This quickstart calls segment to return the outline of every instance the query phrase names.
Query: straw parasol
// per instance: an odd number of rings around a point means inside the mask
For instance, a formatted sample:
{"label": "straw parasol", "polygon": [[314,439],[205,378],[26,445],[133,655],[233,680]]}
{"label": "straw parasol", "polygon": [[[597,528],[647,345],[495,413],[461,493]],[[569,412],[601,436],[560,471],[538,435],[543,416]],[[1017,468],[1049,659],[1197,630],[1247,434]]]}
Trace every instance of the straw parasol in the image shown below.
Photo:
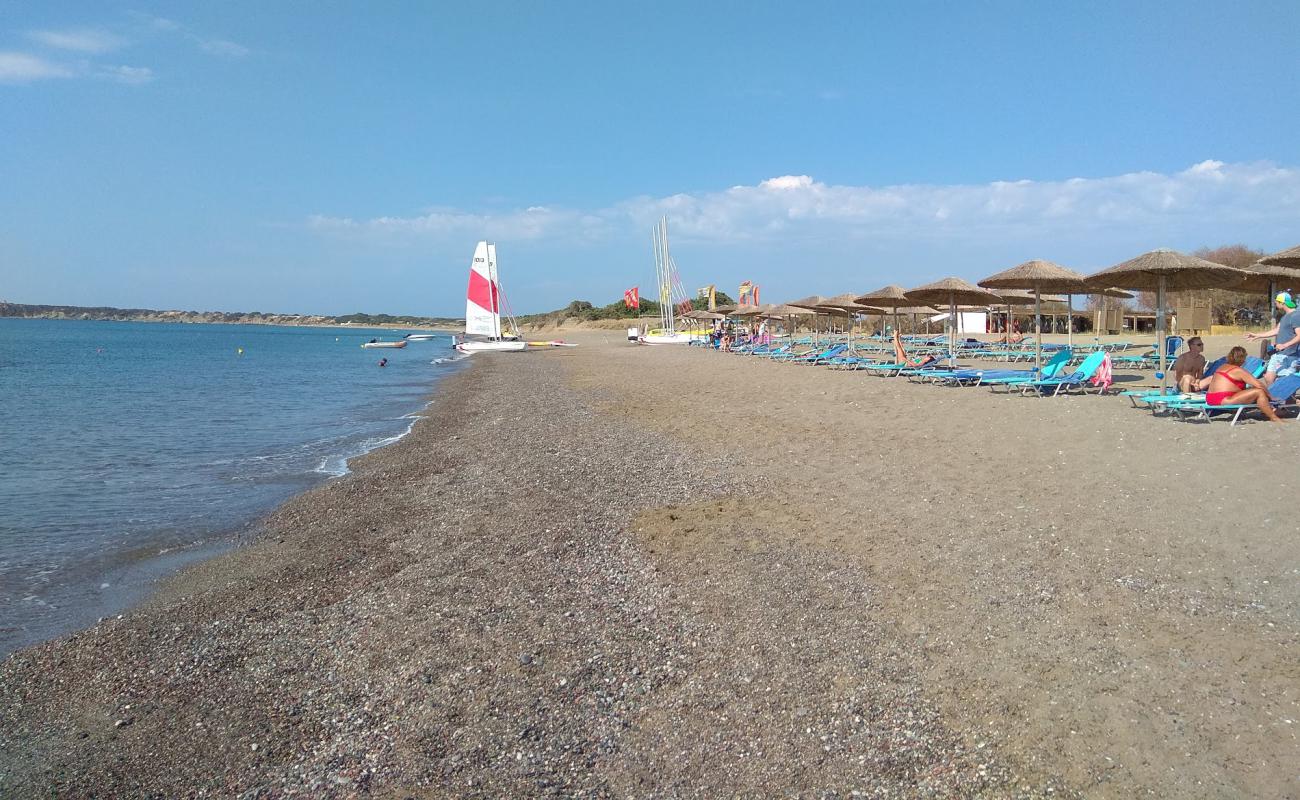
{"label": "straw parasol", "polygon": [[1157,290],[1156,320],[1160,375],[1162,393],[1166,384],[1165,305],[1165,291],[1214,288],[1230,288],[1246,279],[1250,275],[1247,271],[1215,263],[1167,249],[1157,249],[1088,276],[1088,282],[1095,286],[1140,290]]}
{"label": "straw parasol", "polygon": [[849,345],[851,346],[853,321],[853,315],[861,314],[884,315],[883,310],[855,302],[856,293],[845,293],[829,299],[818,308],[831,312],[844,312],[848,320],[846,327]]}
{"label": "straw parasol", "polygon": [[1033,305],[1037,302],[1035,296],[1027,291],[1011,289],[1005,289],[994,292],[1001,299],[1001,304],[1006,306],[1006,323],[1005,338],[1009,344],[1012,325],[1012,306],[1022,306]]}
{"label": "straw parasol", "polygon": [[1261,264],[1271,266],[1286,267],[1296,269],[1300,269],[1300,245],[1286,250],[1278,252],[1261,259]]}
{"label": "straw parasol", "polygon": [[816,310],[786,304],[764,305],[763,316],[772,319],[781,319],[786,328],[788,334],[793,341],[795,332],[794,317],[816,315]]}
{"label": "straw parasol", "polygon": [[811,295],[811,296],[788,302],[787,305],[798,307],[810,310],[817,314],[824,314],[828,313],[820,307],[831,299],[821,295]]}
{"label": "straw parasol", "polygon": [[1033,291],[1035,298],[1035,366],[1041,369],[1041,294],[1045,292],[1070,294],[1090,291],[1083,275],[1053,262],[1042,260],[1030,260],[980,281],[978,286],[994,289],[1021,289]]}
{"label": "straw parasol", "polygon": [[898,325],[899,308],[909,307],[914,305],[914,301],[907,298],[905,290],[901,286],[895,285],[889,285],[855,298],[855,302],[866,305],[892,309],[894,320],[894,327],[897,331]]}
{"label": "straw parasol", "polygon": [[[1300,285],[1300,267],[1290,267],[1271,265],[1262,261],[1243,268],[1249,275],[1231,289],[1244,292],[1267,292],[1267,307],[1271,312],[1279,287],[1295,288]],[[1264,339],[1263,347],[1267,350],[1267,343]]]}
{"label": "straw parasol", "polygon": [[974,304],[987,305],[1000,303],[1000,298],[996,295],[985,291],[957,277],[949,277],[908,291],[904,294],[913,304],[930,304],[947,303],[953,321],[949,337],[949,365],[955,364],[955,342],[957,323],[956,308],[957,304]]}
{"label": "straw parasol", "polygon": [[734,305],[718,305],[712,310],[716,313],[722,314],[725,316],[734,311],[738,307]]}
{"label": "straw parasol", "polygon": [[722,314],[705,310],[693,310],[683,315],[685,317],[700,320],[720,320],[726,317]]}

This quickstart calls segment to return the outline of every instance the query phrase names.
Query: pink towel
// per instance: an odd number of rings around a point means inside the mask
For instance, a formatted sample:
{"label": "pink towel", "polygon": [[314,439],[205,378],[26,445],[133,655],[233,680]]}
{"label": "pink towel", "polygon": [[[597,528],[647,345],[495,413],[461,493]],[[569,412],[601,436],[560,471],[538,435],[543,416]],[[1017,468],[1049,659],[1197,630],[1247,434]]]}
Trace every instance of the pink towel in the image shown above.
{"label": "pink towel", "polygon": [[1107,391],[1113,382],[1112,367],[1111,356],[1107,353],[1103,358],[1091,382],[1095,386],[1100,386],[1103,391]]}

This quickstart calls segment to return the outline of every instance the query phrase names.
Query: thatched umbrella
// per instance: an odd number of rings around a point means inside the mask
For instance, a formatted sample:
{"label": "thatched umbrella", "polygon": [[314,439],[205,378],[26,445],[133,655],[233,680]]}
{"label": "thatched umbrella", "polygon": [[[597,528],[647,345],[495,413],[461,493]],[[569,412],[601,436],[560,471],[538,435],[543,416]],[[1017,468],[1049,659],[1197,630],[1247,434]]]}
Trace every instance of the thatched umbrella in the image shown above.
{"label": "thatched umbrella", "polygon": [[1216,288],[1230,288],[1246,279],[1250,275],[1246,271],[1160,248],[1088,276],[1088,282],[1094,286],[1141,290],[1157,290],[1156,320],[1160,375],[1162,393],[1166,384],[1165,305],[1165,291]]}
{"label": "thatched umbrella", "polygon": [[812,311],[816,314],[823,314],[828,313],[820,307],[831,299],[821,295],[811,295],[811,296],[788,302],[787,305],[803,308]]}
{"label": "thatched umbrella", "polygon": [[1300,245],[1286,250],[1278,252],[1261,259],[1260,263],[1265,265],[1300,269]]}
{"label": "thatched umbrella", "polygon": [[712,310],[715,312],[725,316],[730,314],[738,308],[733,304],[731,305],[721,305],[717,306]]}
{"label": "thatched umbrella", "polygon": [[821,310],[844,313],[847,317],[846,329],[848,334],[848,342],[850,346],[853,323],[853,315],[858,314],[866,314],[881,315],[885,313],[880,309],[855,302],[856,293],[845,293],[829,299],[818,307]]}
{"label": "thatched umbrella", "polygon": [[726,317],[722,314],[705,310],[693,310],[682,316],[699,320],[720,320]]}
{"label": "thatched umbrella", "polygon": [[1001,299],[1001,304],[1006,306],[1006,340],[1009,344],[1012,325],[1012,306],[1022,306],[1033,305],[1037,302],[1034,295],[1023,290],[1005,289],[994,292]]}
{"label": "thatched umbrella", "polygon": [[932,304],[945,303],[949,306],[952,322],[949,338],[949,365],[955,365],[955,341],[958,317],[955,309],[958,304],[973,304],[988,305],[1000,302],[1000,298],[996,295],[985,291],[959,278],[950,277],[910,290],[905,293],[911,302],[918,304]]}
{"label": "thatched umbrella", "polygon": [[881,288],[855,298],[855,302],[866,305],[893,309],[894,329],[898,329],[899,308],[913,306],[915,302],[906,296],[906,291],[899,285],[888,285]]}
{"label": "thatched umbrella", "polygon": [[[1267,307],[1271,319],[1275,300],[1279,286],[1294,288],[1300,286],[1300,267],[1288,267],[1269,264],[1262,261],[1244,268],[1249,275],[1231,289],[1244,292],[1267,292]],[[1262,340],[1263,351],[1267,351],[1267,340]]]}
{"label": "thatched umbrella", "polygon": [[763,316],[773,319],[781,319],[786,326],[788,334],[793,342],[795,327],[793,317],[816,315],[816,311],[806,308],[786,304],[764,305]]}
{"label": "thatched umbrella", "polygon": [[977,282],[982,287],[996,289],[1023,289],[1033,291],[1035,298],[1035,367],[1041,369],[1041,294],[1045,292],[1052,293],[1081,293],[1089,290],[1084,275],[1052,262],[1043,260],[1031,260]]}

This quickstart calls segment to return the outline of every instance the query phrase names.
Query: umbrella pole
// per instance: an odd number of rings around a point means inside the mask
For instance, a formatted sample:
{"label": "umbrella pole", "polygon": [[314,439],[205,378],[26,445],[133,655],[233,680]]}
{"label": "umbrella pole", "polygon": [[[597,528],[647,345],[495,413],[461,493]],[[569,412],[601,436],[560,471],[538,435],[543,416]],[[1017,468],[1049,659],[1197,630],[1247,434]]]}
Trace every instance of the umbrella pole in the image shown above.
{"label": "umbrella pole", "polygon": [[[1277,293],[1276,288],[1276,281],[1270,278],[1268,284],[1268,296],[1265,307],[1269,318],[1273,318],[1274,299]],[[1269,344],[1269,339],[1261,339],[1260,356],[1261,359],[1267,361],[1267,356]]]}
{"label": "umbrella pole", "polygon": [[1165,393],[1166,383],[1165,302],[1166,277],[1161,273],[1157,290],[1157,311],[1156,315],[1157,333],[1157,346],[1159,350],[1159,362],[1161,385],[1160,383],[1161,394]]}
{"label": "umbrella pole", "polygon": [[1067,292],[1067,348],[1072,349],[1073,314],[1072,303],[1072,294]]}
{"label": "umbrella pole", "polygon": [[1039,288],[1035,284],[1035,368],[1036,372],[1041,370],[1041,310]]}
{"label": "umbrella pole", "polygon": [[957,327],[957,306],[955,302],[955,295],[950,295],[950,319],[951,325],[949,335],[949,368],[955,367],[955,343]]}

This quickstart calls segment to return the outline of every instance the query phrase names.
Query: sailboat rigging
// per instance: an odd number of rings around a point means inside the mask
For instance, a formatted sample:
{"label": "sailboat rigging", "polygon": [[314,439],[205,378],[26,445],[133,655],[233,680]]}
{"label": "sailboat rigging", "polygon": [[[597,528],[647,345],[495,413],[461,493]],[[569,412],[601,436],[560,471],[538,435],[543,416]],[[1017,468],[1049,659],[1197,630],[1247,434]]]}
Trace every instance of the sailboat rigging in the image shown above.
{"label": "sailboat rigging", "polygon": [[637,340],[641,345],[687,344],[693,336],[688,332],[676,331],[678,306],[685,308],[690,305],[669,248],[667,216],[664,216],[652,230],[652,245],[655,259],[660,311],[660,328],[648,332]]}

